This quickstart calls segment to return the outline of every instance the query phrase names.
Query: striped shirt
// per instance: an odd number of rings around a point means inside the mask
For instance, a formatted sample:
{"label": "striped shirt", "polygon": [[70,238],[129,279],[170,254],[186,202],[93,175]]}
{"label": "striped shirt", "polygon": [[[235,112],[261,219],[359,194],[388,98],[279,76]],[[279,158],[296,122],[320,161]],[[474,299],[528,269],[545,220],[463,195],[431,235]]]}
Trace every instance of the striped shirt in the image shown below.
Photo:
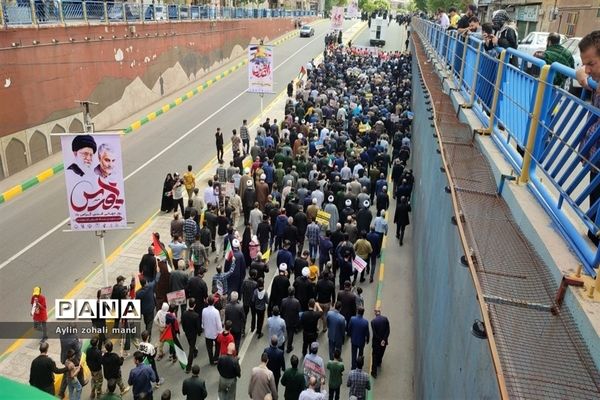
{"label": "striped shirt", "polygon": [[186,218],[188,219],[185,219],[183,228],[184,232],[184,238],[186,242],[193,242],[195,239],[196,234],[200,233],[199,232],[197,223],[191,218]]}
{"label": "striped shirt", "polygon": [[317,245],[319,244],[320,232],[321,230],[318,224],[317,225],[314,221],[308,225],[306,233],[306,236],[310,244]]}

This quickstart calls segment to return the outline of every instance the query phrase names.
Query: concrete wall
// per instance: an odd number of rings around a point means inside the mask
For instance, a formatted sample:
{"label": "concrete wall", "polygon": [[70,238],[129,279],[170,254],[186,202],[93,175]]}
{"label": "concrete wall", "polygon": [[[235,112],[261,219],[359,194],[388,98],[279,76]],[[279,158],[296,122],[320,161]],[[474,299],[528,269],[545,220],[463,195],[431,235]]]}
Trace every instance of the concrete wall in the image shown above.
{"label": "concrete wall", "polygon": [[413,59],[413,108],[415,112],[414,120],[412,161],[416,179],[412,202],[413,242],[420,244],[414,248],[416,291],[416,343],[417,351],[415,392],[417,399],[499,399],[497,383],[487,341],[475,338],[470,332],[473,322],[481,316],[469,270],[459,262],[463,252],[456,227],[451,222],[453,211],[450,196],[443,190],[448,184],[445,173],[440,172],[441,158],[436,151],[437,146],[430,123],[418,77],[418,63]]}
{"label": "concrete wall", "polygon": [[[90,109],[96,129],[104,129],[198,79],[205,74],[242,55],[248,44],[261,38],[267,41],[294,29],[293,19],[261,19],[252,20],[169,22],[159,23],[27,28],[12,28],[2,31],[0,41],[0,158],[6,161],[4,171],[8,176],[37,160],[44,143],[36,138],[35,146],[38,155],[31,155],[30,142],[36,130],[46,137],[46,152],[50,154],[55,150],[51,143],[50,132],[67,129],[75,117],[81,126],[81,109],[73,100],[87,100],[100,103]],[[19,43],[20,47],[12,48],[11,43]]]}

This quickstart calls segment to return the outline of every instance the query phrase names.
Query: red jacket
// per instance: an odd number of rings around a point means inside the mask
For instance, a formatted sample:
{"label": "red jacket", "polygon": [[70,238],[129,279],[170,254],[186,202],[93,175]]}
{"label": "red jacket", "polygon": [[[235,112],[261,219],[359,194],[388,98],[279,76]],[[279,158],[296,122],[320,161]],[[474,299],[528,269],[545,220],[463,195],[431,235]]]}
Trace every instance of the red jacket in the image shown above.
{"label": "red jacket", "polygon": [[36,299],[37,299],[37,306],[33,314],[33,320],[36,322],[44,322],[48,320],[47,311],[46,301],[45,296],[41,295],[36,296],[32,296],[30,304],[33,306]]}
{"label": "red jacket", "polygon": [[217,336],[216,340],[219,346],[219,355],[227,355],[227,348],[229,344],[234,342],[234,338],[232,333],[228,331],[226,335],[222,332]]}

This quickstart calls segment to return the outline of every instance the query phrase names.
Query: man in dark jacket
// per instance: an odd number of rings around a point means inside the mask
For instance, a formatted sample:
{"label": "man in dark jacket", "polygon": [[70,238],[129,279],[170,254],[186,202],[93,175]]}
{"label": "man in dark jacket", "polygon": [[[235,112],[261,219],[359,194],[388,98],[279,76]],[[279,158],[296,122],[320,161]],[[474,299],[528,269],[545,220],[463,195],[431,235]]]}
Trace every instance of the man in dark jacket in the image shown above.
{"label": "man in dark jacket", "polygon": [[294,225],[297,229],[298,234],[297,238],[298,248],[298,252],[301,253],[303,249],[304,242],[307,229],[308,225],[308,221],[307,216],[304,212],[303,206],[299,206],[299,211],[294,215],[293,220]]}
{"label": "man in dark jacket", "polygon": [[244,331],[246,316],[244,312],[243,307],[238,300],[238,296],[239,296],[237,291],[233,291],[230,295],[230,300],[225,308],[224,321],[231,321],[232,325],[230,331],[234,338],[235,348],[238,349],[240,348],[240,343],[242,334]]}
{"label": "man in dark jacket", "polygon": [[292,355],[290,359],[291,367],[285,371],[281,379],[282,386],[285,386],[284,400],[296,400],[299,398],[300,394],[306,387],[306,381],[303,372],[298,370],[299,359],[296,355]]}
{"label": "man in dark jacket", "polygon": [[281,316],[284,320],[286,324],[287,338],[287,353],[293,352],[293,342],[294,336],[300,324],[300,319],[299,315],[301,311],[301,307],[299,301],[295,297],[295,289],[291,285],[288,289],[288,297],[282,300],[280,310],[281,308]]}
{"label": "man in dark jacket", "polygon": [[278,271],[278,275],[274,277],[271,287],[271,291],[269,300],[268,311],[268,315],[271,316],[271,313],[274,306],[280,306],[282,300],[287,296],[290,283],[287,274],[288,268],[287,264],[283,263],[279,265]]}
{"label": "man in dark jacket", "polygon": [[272,229],[269,220],[269,215],[265,209],[265,213],[263,215],[263,220],[258,225],[256,234],[260,245],[260,252],[265,253],[269,247],[269,244],[271,236]]}
{"label": "man in dark jacket", "polygon": [[141,301],[141,310],[145,325],[145,330],[151,333],[153,324],[154,314],[156,304],[154,292],[156,283],[160,277],[160,271],[158,267],[158,263],[155,262],[154,266],[156,273],[156,280],[149,281],[144,277],[139,280],[141,287],[136,293],[135,298]]}
{"label": "man in dark jacket", "polygon": [[381,365],[385,349],[387,348],[390,331],[390,326],[388,318],[381,315],[381,310],[378,308],[375,309],[375,318],[371,319],[372,339],[372,350],[373,358],[371,374],[375,379],[377,376],[377,370]]}
{"label": "man in dark jacket", "polygon": [[50,394],[55,395],[54,384],[54,374],[59,374],[67,372],[67,367],[59,368],[57,367],[55,362],[47,355],[49,346],[48,342],[42,342],[39,347],[40,355],[33,360],[31,364],[29,381],[30,385]]}
{"label": "man in dark jacket", "polygon": [[[547,38],[547,47],[543,54],[543,58],[547,65],[551,65],[553,62],[557,62],[570,68],[574,68],[574,60],[572,54],[564,47],[560,44],[561,36],[557,33],[550,33]],[[554,78],[553,84],[556,86],[562,87],[567,78],[564,74],[557,73]]]}
{"label": "man in dark jacket", "polygon": [[204,274],[204,268],[201,268],[196,276],[192,277],[188,282],[186,289],[186,296],[189,298],[193,298],[196,300],[195,305],[195,310],[200,316],[206,304],[206,300],[208,296],[208,288],[206,283],[203,278]]}
{"label": "man in dark jacket", "polygon": [[122,379],[121,367],[124,361],[124,358],[113,352],[113,345],[111,341],[106,341],[105,346],[106,352],[103,354],[102,359],[103,372],[105,380],[115,379],[120,390],[122,396],[130,390],[129,386],[125,386]]}
{"label": "man in dark jacket", "polygon": [[267,368],[273,372],[276,387],[278,387],[279,382],[282,372],[285,371],[285,361],[284,354],[283,350],[278,348],[278,338],[276,334],[271,337],[271,345],[263,351],[268,355]]}
{"label": "man in dark jacket", "polygon": [[287,241],[290,243],[289,250],[293,257],[295,257],[297,248],[298,238],[298,228],[294,225],[294,221],[292,217],[288,217],[288,225],[284,228],[283,236],[284,242]]}
{"label": "man in dark jacket", "polygon": [[183,395],[186,396],[186,400],[205,400],[208,396],[205,383],[199,376],[200,371],[200,367],[197,365],[193,365],[192,370],[192,376],[183,381],[182,390]]}
{"label": "man in dark jacket", "polygon": [[143,274],[143,276],[147,282],[151,282],[155,280],[156,273],[157,267],[157,262],[156,258],[154,254],[154,250],[152,246],[148,246],[148,253],[143,255],[139,265],[139,273]]}
{"label": "man in dark jacket", "polygon": [[188,301],[189,308],[181,315],[181,325],[182,327],[189,345],[186,373],[189,373],[191,370],[193,359],[197,356],[198,352],[196,348],[196,341],[202,330],[202,324],[200,316],[195,310],[195,304],[196,302],[194,298],[190,298]]}
{"label": "man in dark jacket", "polygon": [[309,300],[314,297],[314,289],[313,285],[308,278],[309,271],[308,267],[304,267],[302,271],[302,275],[297,278],[294,282],[294,286],[296,293],[296,297],[299,301],[302,309],[302,311],[308,311],[308,306]]}
{"label": "man in dark jacket", "polygon": [[360,307],[357,311],[357,315],[352,317],[348,326],[348,331],[351,338],[352,351],[351,356],[351,368],[352,370],[356,368],[356,360],[358,356],[363,356],[364,346],[369,343],[370,336],[369,327],[369,322],[363,317],[364,313],[364,308]]}
{"label": "man in dark jacket", "polygon": [[341,303],[342,307],[340,312],[346,320],[346,326],[348,330],[348,328],[351,317],[355,316],[357,311],[356,300],[356,296],[351,290],[351,284],[349,280],[344,281],[344,290],[338,292],[337,296],[337,300]]}
{"label": "man in dark jacket", "polygon": [[86,362],[90,370],[91,374],[92,385],[91,390],[91,398],[98,397],[102,394],[103,375],[102,377],[102,353],[98,346],[98,339],[95,337],[90,340],[90,345],[86,351]]}

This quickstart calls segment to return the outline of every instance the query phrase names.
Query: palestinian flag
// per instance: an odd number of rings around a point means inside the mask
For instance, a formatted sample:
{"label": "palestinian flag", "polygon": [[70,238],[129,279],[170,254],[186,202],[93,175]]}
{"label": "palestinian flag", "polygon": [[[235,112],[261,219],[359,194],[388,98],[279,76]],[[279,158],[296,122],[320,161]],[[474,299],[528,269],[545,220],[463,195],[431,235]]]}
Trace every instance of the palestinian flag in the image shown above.
{"label": "palestinian flag", "polygon": [[304,66],[302,66],[300,70],[299,74],[297,78],[298,80],[302,79],[305,74],[306,76],[306,70]]}
{"label": "palestinian flag", "polygon": [[154,251],[155,256],[159,257],[161,259],[166,259],[168,265],[172,268],[173,266],[171,259],[164,245],[159,241],[154,233],[152,233],[152,243]]}
{"label": "palestinian flag", "polygon": [[187,356],[184,350],[179,347],[175,342],[173,336],[172,330],[169,325],[167,330],[166,328],[161,335],[160,341],[167,343],[169,346],[174,347],[176,356],[181,368],[184,369],[187,367]]}

